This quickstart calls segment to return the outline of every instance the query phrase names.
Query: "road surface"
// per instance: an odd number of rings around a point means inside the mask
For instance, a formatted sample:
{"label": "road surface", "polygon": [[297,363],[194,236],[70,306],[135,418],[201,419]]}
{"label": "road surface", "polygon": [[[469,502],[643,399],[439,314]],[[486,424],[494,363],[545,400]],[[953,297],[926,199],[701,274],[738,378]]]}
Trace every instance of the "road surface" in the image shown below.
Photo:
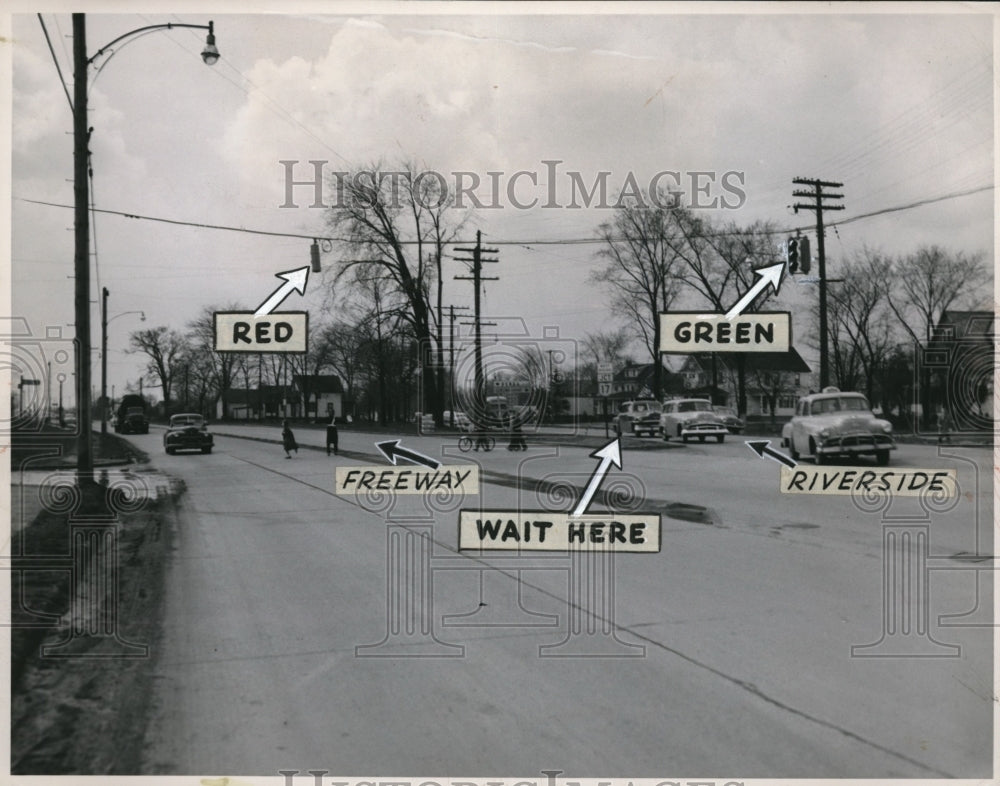
{"label": "road surface", "polygon": [[[566,776],[887,777],[987,777],[992,773],[992,630],[981,625],[992,605],[990,562],[976,556],[992,554],[990,454],[987,449],[901,446],[892,463],[925,468],[958,467],[961,493],[948,510],[926,514],[915,498],[893,500],[891,509],[864,513],[850,497],[779,495],[777,463],[756,457],[740,440],[683,446],[626,438],[622,471],[612,468],[606,479],[641,509],[663,510],[661,553],[618,555],[611,564],[547,553],[520,562],[456,554],[457,508],[483,506],[570,510],[597,463],[587,448],[533,444],[526,453],[459,454],[452,437],[405,437],[404,445],[448,463],[481,462],[481,499],[402,497],[344,498],[332,493],[335,466],[388,465],[374,450],[375,436],[342,431],[340,457],[305,447],[289,461],[278,444],[218,435],[213,454],[163,455],[157,432],[131,439],[154,456],[154,466],[185,481],[156,675],[158,687],[145,767],[146,773],[276,775],[281,769],[322,769],[345,775],[421,774],[541,777],[542,770],[561,770]],[[930,532],[929,588],[924,597],[929,627],[864,652],[894,657],[852,657],[852,647],[882,640],[884,528],[902,522]],[[219,424],[215,431],[278,439],[278,432]],[[421,571],[421,533],[433,538],[430,573]],[[300,445],[321,444],[320,432],[298,431]],[[946,657],[900,657],[899,646]],[[412,612],[419,600],[421,586],[431,603]],[[430,634],[421,637],[420,619],[429,620]]]}

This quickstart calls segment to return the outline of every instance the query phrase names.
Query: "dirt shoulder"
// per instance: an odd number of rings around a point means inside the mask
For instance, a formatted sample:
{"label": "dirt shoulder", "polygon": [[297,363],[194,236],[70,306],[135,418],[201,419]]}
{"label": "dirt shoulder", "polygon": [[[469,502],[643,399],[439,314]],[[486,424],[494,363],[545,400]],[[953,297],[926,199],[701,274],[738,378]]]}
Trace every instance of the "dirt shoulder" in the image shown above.
{"label": "dirt shoulder", "polygon": [[165,591],[165,577],[182,485],[173,482],[168,492],[153,499],[113,498],[116,517],[89,523],[81,516],[71,520],[68,512],[45,510],[14,537],[12,582],[11,773],[19,775],[96,774],[122,775],[139,773],[144,735],[151,706],[154,656],[159,650]]}

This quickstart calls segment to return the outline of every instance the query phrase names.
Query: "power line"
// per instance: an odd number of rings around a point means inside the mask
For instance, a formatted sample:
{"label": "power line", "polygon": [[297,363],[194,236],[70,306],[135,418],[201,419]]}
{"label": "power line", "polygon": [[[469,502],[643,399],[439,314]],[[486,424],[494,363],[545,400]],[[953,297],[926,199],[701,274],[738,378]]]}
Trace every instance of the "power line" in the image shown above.
{"label": "power line", "polygon": [[[94,212],[134,219],[196,228],[245,233],[254,235],[335,242],[351,244],[363,244],[368,241],[358,239],[326,236],[314,233],[297,233],[272,231],[218,224],[212,224],[131,213],[114,210],[93,208]],[[915,201],[901,205],[889,207],[828,223],[829,227],[844,225],[865,219],[891,213],[904,211],[931,204],[993,190],[996,185],[988,184],[981,186]],[[588,238],[490,240],[496,246],[520,246],[532,251],[531,246],[592,245],[606,242],[605,238],[587,237]],[[72,205],[14,196],[16,201],[58,208],[72,208]],[[780,235],[812,228],[804,225],[796,227],[787,227],[763,230],[759,234]],[[736,237],[739,233],[720,231],[706,234],[705,237]],[[414,245],[424,242],[419,240],[399,240],[402,245]],[[471,240],[455,240],[452,244],[468,244],[476,242]]]}
{"label": "power line", "polygon": [[41,13],[38,13],[37,16],[45,37],[47,44],[58,74],[61,86],[63,86],[65,94],[72,113],[73,111],[73,103],[69,93],[67,85],[62,73],[62,70],[53,48],[51,40]]}

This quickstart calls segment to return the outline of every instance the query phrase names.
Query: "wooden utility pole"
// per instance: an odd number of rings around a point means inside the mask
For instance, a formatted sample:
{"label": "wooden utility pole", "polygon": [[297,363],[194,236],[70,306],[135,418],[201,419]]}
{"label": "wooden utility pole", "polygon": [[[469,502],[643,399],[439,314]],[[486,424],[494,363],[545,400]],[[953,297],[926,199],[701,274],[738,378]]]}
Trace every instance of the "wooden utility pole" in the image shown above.
{"label": "wooden utility pole", "polygon": [[813,190],[794,190],[792,196],[812,198],[812,203],[795,203],[793,207],[796,213],[801,209],[815,211],[817,220],[817,232],[819,295],[820,368],[820,389],[826,388],[829,382],[828,331],[827,316],[825,254],[823,210],[844,210],[844,204],[824,204],[824,200],[843,199],[843,195],[825,192],[824,188],[843,188],[843,183],[822,181],[817,179],[794,178],[793,183],[797,185],[808,186]]}
{"label": "wooden utility pole", "polygon": [[498,280],[498,277],[482,277],[482,263],[497,263],[497,259],[483,258],[484,254],[497,254],[499,249],[483,249],[481,243],[481,231],[477,231],[475,248],[455,248],[459,252],[472,254],[472,258],[455,258],[460,261],[472,264],[472,276],[455,276],[455,280],[472,280],[474,284],[474,319],[475,383],[474,399],[480,411],[485,411],[485,385],[482,361],[481,324],[481,299],[482,281],[489,280]]}
{"label": "wooden utility pole", "polygon": [[449,388],[449,427],[454,427],[454,419],[455,391],[454,378],[455,356],[455,333],[454,328],[456,307],[461,311],[469,308],[466,306],[459,306],[449,305],[450,328],[449,341],[449,351],[450,355],[449,362],[448,384]]}
{"label": "wooden utility pole", "polygon": [[86,52],[86,23],[84,14],[75,12],[72,16],[73,36],[74,87],[73,120],[74,156],[74,220],[75,242],[74,264],[75,288],[74,311],[78,358],[76,385],[78,434],[77,443],[77,480],[80,487],[93,483],[93,458],[91,436],[91,397],[90,272],[89,197],[88,180],[89,158],[89,139],[87,101],[88,58]]}

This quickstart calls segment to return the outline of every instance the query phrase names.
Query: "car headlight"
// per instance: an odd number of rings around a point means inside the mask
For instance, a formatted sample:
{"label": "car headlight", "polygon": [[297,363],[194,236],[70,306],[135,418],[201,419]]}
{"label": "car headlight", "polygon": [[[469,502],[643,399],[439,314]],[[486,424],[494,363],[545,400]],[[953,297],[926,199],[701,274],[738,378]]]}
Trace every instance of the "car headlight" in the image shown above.
{"label": "car headlight", "polygon": [[892,426],[890,422],[886,421],[878,421],[878,424],[885,433],[892,433]]}

